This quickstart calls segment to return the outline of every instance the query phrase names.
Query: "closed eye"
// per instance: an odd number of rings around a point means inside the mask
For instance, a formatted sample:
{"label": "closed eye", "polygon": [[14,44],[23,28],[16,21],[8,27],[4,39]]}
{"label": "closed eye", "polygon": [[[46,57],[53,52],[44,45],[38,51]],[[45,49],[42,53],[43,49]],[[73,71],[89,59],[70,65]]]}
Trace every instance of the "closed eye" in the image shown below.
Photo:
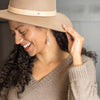
{"label": "closed eye", "polygon": [[26,31],[21,31],[19,30],[20,35],[21,34],[25,34]]}

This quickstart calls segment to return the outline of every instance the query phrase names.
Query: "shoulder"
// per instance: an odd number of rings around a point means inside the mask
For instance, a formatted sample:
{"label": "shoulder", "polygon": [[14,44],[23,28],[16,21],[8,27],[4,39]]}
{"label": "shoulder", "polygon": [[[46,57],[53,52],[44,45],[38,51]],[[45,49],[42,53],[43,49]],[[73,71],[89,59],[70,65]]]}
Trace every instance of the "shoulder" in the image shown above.
{"label": "shoulder", "polygon": [[[81,57],[82,57],[82,61],[84,66],[90,66],[94,67],[95,66],[94,63],[93,59],[87,56],[82,54]],[[73,60],[71,55],[69,62],[70,60],[70,67],[73,67]],[[76,66],[75,68],[78,67],[80,66]],[[79,65],[81,66],[83,65]]]}
{"label": "shoulder", "polygon": [[9,89],[8,88],[4,88],[0,93],[0,100],[6,100],[8,95]]}
{"label": "shoulder", "polygon": [[93,59],[85,55],[82,55],[82,58],[83,64],[88,63],[86,64],[94,65],[94,63]]}
{"label": "shoulder", "polygon": [[95,79],[96,82],[96,67],[94,62],[92,58],[88,57],[89,56],[82,55],[83,65],[84,66],[86,66],[86,69],[88,74],[91,79]]}
{"label": "shoulder", "polygon": [[17,93],[18,89],[17,87],[11,87],[9,90],[8,96],[8,100],[14,100],[12,99],[13,97],[14,99],[15,100],[18,100],[14,98],[18,98],[17,97]]}

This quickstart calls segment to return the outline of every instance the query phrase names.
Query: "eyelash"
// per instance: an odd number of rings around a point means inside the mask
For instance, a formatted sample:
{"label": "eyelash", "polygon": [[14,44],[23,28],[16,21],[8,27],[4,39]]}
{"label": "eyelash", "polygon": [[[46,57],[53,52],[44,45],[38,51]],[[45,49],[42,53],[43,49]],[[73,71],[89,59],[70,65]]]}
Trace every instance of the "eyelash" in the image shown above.
{"label": "eyelash", "polygon": [[23,34],[27,31],[21,31],[23,32],[19,31],[19,33]]}
{"label": "eyelash", "polygon": [[[19,29],[19,33],[23,35],[24,35],[26,31],[22,31],[22,33]],[[12,32],[10,29],[10,33],[11,32],[13,36],[15,36],[15,32]]]}
{"label": "eyelash", "polygon": [[[24,34],[26,31],[21,32],[21,31],[18,32],[23,35],[24,35]],[[15,36],[15,32],[13,32],[12,35]]]}

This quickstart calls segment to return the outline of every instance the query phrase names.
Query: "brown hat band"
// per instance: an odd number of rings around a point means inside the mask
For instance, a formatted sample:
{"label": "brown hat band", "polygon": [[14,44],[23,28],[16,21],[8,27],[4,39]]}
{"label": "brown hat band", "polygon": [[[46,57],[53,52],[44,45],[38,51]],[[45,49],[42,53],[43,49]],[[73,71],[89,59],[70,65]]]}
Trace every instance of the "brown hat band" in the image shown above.
{"label": "brown hat band", "polygon": [[43,17],[51,16],[55,16],[56,14],[56,10],[52,11],[37,11],[33,10],[35,11],[31,10],[28,10],[16,8],[9,6],[8,7],[8,11],[14,13],[23,15],[36,16],[45,16]]}

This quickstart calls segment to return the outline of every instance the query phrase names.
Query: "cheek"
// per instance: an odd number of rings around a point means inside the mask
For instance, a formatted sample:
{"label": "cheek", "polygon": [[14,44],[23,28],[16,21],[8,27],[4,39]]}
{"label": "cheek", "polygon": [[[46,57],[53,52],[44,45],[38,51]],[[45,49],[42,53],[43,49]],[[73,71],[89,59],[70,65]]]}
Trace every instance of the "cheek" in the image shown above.
{"label": "cheek", "polygon": [[27,34],[26,33],[25,38],[26,40],[31,42],[35,45],[42,46],[45,44],[46,40],[47,37],[45,33],[39,32],[41,33],[36,32],[32,33],[34,32],[31,32]]}
{"label": "cheek", "polygon": [[32,41],[36,43],[35,44],[39,47],[37,48],[43,48],[45,44],[46,40],[46,37],[42,35],[37,36],[39,35],[35,36],[34,40]]}
{"label": "cheek", "polygon": [[45,45],[45,44],[47,37],[45,33],[39,33],[41,34],[37,36],[37,40],[40,46],[41,45]]}
{"label": "cheek", "polygon": [[32,42],[35,38],[36,37],[34,33],[30,32],[27,32],[24,37],[25,39],[26,40]]}

